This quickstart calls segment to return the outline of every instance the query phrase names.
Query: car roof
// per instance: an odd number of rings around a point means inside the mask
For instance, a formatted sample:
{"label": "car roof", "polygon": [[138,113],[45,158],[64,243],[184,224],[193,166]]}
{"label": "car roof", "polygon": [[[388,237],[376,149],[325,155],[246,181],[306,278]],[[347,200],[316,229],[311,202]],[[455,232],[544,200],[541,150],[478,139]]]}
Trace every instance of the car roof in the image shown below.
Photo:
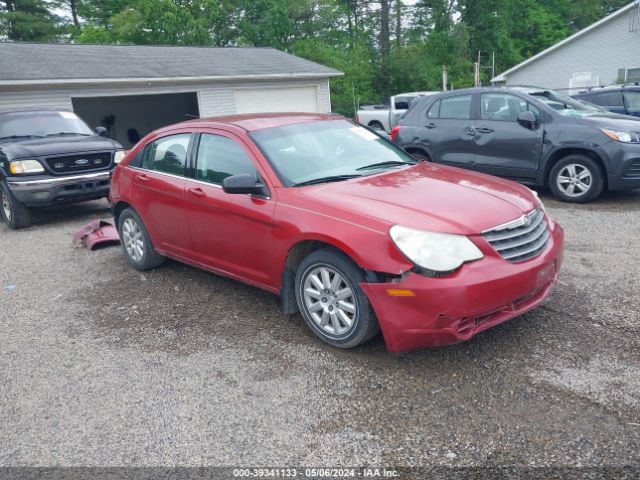
{"label": "car roof", "polygon": [[587,95],[595,93],[603,92],[618,91],[626,91],[630,90],[633,91],[640,90],[640,84],[630,84],[626,85],[618,85],[602,86],[592,87],[587,90],[580,91],[577,95]]}
{"label": "car roof", "polygon": [[336,120],[345,119],[342,116],[333,114],[307,113],[286,112],[284,113],[263,113],[241,114],[205,118],[189,120],[159,130],[161,131],[174,129],[178,126],[205,127],[218,127],[228,125],[238,127],[246,131],[252,131],[295,124],[326,120]]}

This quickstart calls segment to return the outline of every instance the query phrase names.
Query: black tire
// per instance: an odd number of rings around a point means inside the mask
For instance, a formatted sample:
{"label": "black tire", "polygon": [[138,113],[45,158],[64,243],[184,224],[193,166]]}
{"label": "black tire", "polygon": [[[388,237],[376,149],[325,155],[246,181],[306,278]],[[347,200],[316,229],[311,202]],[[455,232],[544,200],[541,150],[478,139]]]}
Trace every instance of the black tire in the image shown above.
{"label": "black tire", "polygon": [[[127,208],[121,212],[118,221],[118,232],[120,236],[123,253],[128,263],[137,270],[144,271],[159,267],[165,261],[165,257],[157,253],[154,248],[147,231],[139,215],[132,208]],[[127,247],[127,237],[133,234],[131,228],[134,224],[137,228],[139,233],[139,239],[142,243],[141,247],[142,253],[138,256],[139,249],[132,254]]]}
{"label": "black tire", "polygon": [[431,160],[429,156],[424,152],[420,150],[412,150],[408,152],[415,160],[422,162],[422,161],[426,162],[430,162]]}
{"label": "black tire", "polygon": [[384,127],[381,122],[377,121],[372,121],[367,125],[371,128],[385,131]]}
{"label": "black tire", "polygon": [[[379,332],[379,325],[374,312],[366,296],[359,285],[365,281],[365,274],[349,257],[331,248],[325,248],[313,252],[304,258],[297,270],[295,281],[296,299],[300,310],[307,324],[314,334],[326,343],[339,348],[352,348],[369,340]],[[306,281],[312,282],[311,276],[321,268],[338,273],[344,282],[338,284],[336,290],[342,292],[349,288],[353,294],[341,301],[337,295],[330,289],[322,290],[316,289],[322,296],[309,308],[304,295]],[[323,313],[317,310],[316,316],[330,315],[326,327],[322,327],[318,320],[313,319],[314,312],[309,309],[317,305]],[[333,326],[334,320],[347,330],[343,332],[336,333]],[[345,315],[351,319],[351,323],[348,327],[341,315]],[[342,309],[348,305],[354,309],[353,314]],[[332,328],[334,332],[329,332],[324,328]],[[335,274],[330,277],[331,281],[336,279]],[[329,309],[335,313],[329,315]]]}
{"label": "black tire", "polygon": [[[32,223],[30,209],[18,201],[9,189],[5,182],[1,182],[0,185],[0,214],[9,227],[11,229],[15,230],[29,227]],[[8,212],[4,210],[8,208]]]}
{"label": "black tire", "polygon": [[[562,201],[577,203],[583,203],[591,201],[598,197],[603,191],[605,183],[604,174],[600,165],[594,160],[587,156],[578,154],[574,154],[563,158],[556,163],[551,169],[549,177],[549,186],[555,198]],[[562,182],[559,177],[568,178],[567,174],[573,165],[573,171],[580,175],[584,172],[588,172],[588,188],[583,191],[576,191],[584,188],[584,182],[571,186],[571,180]],[[573,195],[568,191],[573,189]]]}

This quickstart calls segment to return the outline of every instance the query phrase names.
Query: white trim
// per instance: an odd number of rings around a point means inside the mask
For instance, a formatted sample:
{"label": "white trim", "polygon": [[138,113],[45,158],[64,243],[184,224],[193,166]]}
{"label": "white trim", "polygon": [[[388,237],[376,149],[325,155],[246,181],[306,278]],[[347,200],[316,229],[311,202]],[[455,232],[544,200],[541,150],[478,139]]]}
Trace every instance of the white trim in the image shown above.
{"label": "white trim", "polygon": [[586,28],[578,32],[535,55],[495,77],[491,79],[491,82],[503,82],[507,81],[507,76],[517,70],[552,52],[570,42],[597,28],[603,24],[621,15],[634,7],[638,3],[635,1],[623,7],[598,21]]}
{"label": "white trim", "polygon": [[288,74],[248,75],[224,76],[226,75],[208,76],[166,77],[112,78],[62,79],[17,80],[8,80],[0,81],[0,86],[23,85],[61,85],[110,84],[148,83],[150,87],[153,83],[188,82],[218,81],[259,80],[276,80],[299,79],[321,79],[333,77],[344,76],[343,72],[336,72],[332,73],[308,73]]}

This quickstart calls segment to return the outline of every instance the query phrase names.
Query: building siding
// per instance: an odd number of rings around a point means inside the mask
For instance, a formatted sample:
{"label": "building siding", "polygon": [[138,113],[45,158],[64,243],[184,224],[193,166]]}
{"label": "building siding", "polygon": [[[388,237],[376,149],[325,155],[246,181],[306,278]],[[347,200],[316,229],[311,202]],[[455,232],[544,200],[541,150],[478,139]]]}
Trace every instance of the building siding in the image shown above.
{"label": "building siding", "polygon": [[238,88],[284,88],[298,86],[312,86],[317,89],[319,112],[326,113],[331,111],[329,91],[329,79],[324,78],[312,80],[297,80],[254,82],[179,83],[175,84],[162,84],[155,82],[145,85],[123,83],[106,87],[81,85],[65,86],[49,86],[45,84],[32,86],[24,86],[0,87],[0,110],[13,109],[19,109],[27,107],[40,107],[66,109],[72,109],[72,98],[83,97],[92,97],[173,93],[190,92],[196,92],[198,96],[200,115],[204,117],[231,114],[236,113],[233,89]]}
{"label": "building siding", "polygon": [[599,85],[607,85],[618,83],[618,69],[640,68],[640,31],[630,31],[629,26],[631,11],[617,17],[559,48],[507,75],[506,85],[528,85],[539,86],[552,89],[570,89],[570,81],[574,74],[590,72],[594,80],[597,76]]}

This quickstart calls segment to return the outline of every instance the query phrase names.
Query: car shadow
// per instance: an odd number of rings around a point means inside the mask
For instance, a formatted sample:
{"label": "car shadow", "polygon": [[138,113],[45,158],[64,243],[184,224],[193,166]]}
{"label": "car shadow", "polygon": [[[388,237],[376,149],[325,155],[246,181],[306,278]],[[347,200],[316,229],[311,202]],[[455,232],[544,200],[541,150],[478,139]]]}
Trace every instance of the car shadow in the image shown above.
{"label": "car shadow", "polygon": [[637,208],[640,204],[640,189],[626,190],[611,190],[603,192],[599,197],[591,202],[583,204],[564,202],[556,200],[548,188],[536,187],[533,189],[538,192],[545,205],[554,208],[576,207],[581,209],[590,210],[624,211],[630,208]]}
{"label": "car shadow", "polygon": [[33,226],[55,225],[62,224],[72,221],[78,221],[106,217],[110,217],[110,208],[107,199],[98,200],[78,203],[65,204],[31,210]]}

